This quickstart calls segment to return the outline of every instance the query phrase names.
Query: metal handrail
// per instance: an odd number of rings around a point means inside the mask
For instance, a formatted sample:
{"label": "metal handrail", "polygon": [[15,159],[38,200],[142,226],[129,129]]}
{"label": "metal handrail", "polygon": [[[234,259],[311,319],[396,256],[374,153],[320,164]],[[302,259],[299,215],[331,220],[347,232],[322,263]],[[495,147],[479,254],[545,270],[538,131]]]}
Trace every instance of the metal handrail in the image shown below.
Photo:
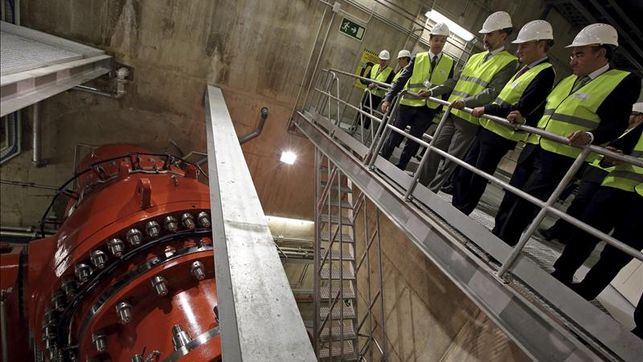
{"label": "metal handrail", "polygon": [[[539,199],[477,168],[433,146],[433,137],[430,138],[430,143],[413,136],[398,128],[388,123],[387,114],[381,119],[350,104],[339,97],[339,87],[336,96],[316,88],[315,90],[326,96],[344,104],[354,109],[373,120],[381,123],[380,127],[384,131],[376,133],[377,142],[373,141],[370,152],[365,158],[366,163],[372,168],[384,141],[389,136],[387,130],[395,132],[418,143],[427,148],[418,168],[421,169],[430,152],[435,152],[440,155],[512,193],[538,206],[541,210],[514,247],[512,252],[502,265],[498,272],[498,276],[502,277],[513,264],[537,227],[545,216],[547,212],[551,212],[601,240],[637,259],[643,261],[643,253],[627,245],[607,234],[557,209],[552,206],[560,193],[578,170],[591,151],[624,162],[643,167],[643,161],[634,157],[617,153],[605,148],[594,145],[578,146],[570,144],[568,139],[559,135],[548,132],[539,128],[523,125],[515,125],[502,118],[489,115],[483,115],[479,118],[485,118],[514,129],[536,134],[544,138],[560,143],[581,149],[581,153],[577,156],[573,164],[546,202]],[[433,101],[447,107],[435,133],[439,132],[452,108],[450,102],[438,98],[428,97]],[[382,86],[387,86],[388,84],[336,69],[332,68],[321,72],[331,72],[359,79],[367,80]],[[419,172],[416,172],[412,181],[404,196],[407,201],[411,201],[411,196],[417,184]],[[398,108],[400,96],[394,101],[390,115]],[[465,107],[461,109],[471,114],[472,108]],[[418,95],[414,93],[406,92],[409,94]]]}

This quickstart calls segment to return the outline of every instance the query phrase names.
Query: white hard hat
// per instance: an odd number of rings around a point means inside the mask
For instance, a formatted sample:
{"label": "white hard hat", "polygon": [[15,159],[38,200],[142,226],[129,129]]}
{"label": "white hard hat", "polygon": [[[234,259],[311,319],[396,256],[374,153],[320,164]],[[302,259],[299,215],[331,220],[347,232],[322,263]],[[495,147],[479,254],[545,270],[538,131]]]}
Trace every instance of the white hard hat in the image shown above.
{"label": "white hard hat", "polygon": [[433,35],[446,36],[450,36],[450,31],[446,23],[438,23],[431,29],[430,34]]}
{"label": "white hard hat", "polygon": [[488,16],[484,23],[482,29],[478,32],[482,34],[490,33],[494,31],[513,27],[512,24],[510,15],[504,11],[497,11]]}
{"label": "white hard hat", "polygon": [[632,112],[641,113],[643,114],[643,102],[636,102],[638,103],[634,103],[632,107]]}
{"label": "white hard hat", "polygon": [[389,60],[390,58],[390,54],[388,50],[382,50],[379,54],[379,59],[384,60]]}
{"label": "white hard hat", "polygon": [[411,53],[408,50],[404,49],[402,50],[400,50],[397,57],[398,59],[406,57],[411,57]]}
{"label": "white hard hat", "polygon": [[571,44],[565,47],[567,48],[599,44],[599,45],[610,44],[608,45],[618,46],[618,34],[614,27],[608,24],[600,23],[595,23],[587,26],[578,33]]}
{"label": "white hard hat", "polygon": [[550,23],[544,20],[534,20],[527,23],[523,26],[519,32],[517,37],[512,43],[518,44],[536,40],[553,40],[553,32],[552,27]]}

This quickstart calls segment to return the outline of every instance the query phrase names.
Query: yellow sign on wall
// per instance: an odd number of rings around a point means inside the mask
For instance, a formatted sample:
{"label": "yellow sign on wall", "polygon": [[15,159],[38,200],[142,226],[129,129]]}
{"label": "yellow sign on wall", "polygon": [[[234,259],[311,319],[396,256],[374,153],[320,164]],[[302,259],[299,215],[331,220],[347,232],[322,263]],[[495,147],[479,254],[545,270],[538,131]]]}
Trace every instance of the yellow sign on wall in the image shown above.
{"label": "yellow sign on wall", "polygon": [[[360,58],[360,62],[357,67],[355,74],[364,77],[368,77],[370,73],[372,67],[379,62],[378,55],[374,52],[368,49],[364,49],[361,54]],[[367,87],[358,79],[355,80],[354,86],[362,90],[363,90]]]}

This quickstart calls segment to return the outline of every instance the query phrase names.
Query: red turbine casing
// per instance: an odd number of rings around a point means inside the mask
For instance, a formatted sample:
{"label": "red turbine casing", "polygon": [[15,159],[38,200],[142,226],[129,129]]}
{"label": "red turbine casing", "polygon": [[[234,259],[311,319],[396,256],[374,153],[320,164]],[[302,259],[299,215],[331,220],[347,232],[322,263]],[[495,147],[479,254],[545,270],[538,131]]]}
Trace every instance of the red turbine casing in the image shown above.
{"label": "red turbine casing", "polygon": [[41,355],[45,360],[118,361],[161,361],[165,360],[200,361],[220,360],[220,339],[216,314],[217,299],[214,272],[213,248],[209,215],[210,203],[208,186],[198,180],[198,169],[192,164],[180,164],[170,156],[153,154],[139,147],[128,145],[111,145],[98,148],[79,163],[75,197],[65,207],[65,220],[55,235],[29,243],[24,279],[24,305],[37,359]]}

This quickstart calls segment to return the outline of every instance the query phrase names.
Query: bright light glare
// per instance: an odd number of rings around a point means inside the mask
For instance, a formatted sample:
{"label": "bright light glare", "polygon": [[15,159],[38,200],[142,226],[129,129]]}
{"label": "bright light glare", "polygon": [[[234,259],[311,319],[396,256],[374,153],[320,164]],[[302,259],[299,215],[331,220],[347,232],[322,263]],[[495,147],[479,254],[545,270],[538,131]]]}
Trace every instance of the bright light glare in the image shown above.
{"label": "bright light glare", "polygon": [[294,164],[297,158],[297,155],[293,152],[289,150],[287,151],[283,151],[281,155],[280,161],[290,165]]}
{"label": "bright light glare", "polygon": [[430,10],[424,15],[428,18],[433,20],[437,23],[446,23],[450,31],[466,41],[471,41],[474,37],[474,35],[459,25],[442,14],[434,10]]}

